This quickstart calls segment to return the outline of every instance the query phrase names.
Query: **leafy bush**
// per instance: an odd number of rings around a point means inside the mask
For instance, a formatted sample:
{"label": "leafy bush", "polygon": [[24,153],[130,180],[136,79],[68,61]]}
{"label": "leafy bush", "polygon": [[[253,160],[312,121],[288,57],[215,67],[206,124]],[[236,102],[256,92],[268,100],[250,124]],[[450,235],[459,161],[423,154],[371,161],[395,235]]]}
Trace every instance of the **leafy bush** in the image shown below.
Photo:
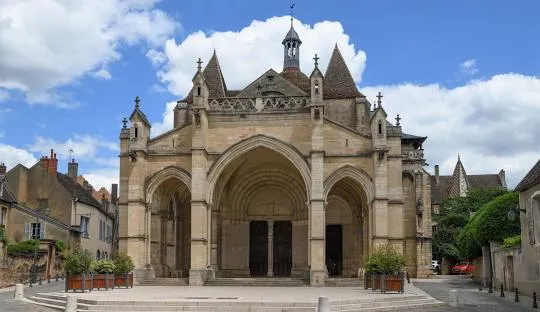
{"label": "leafy bush", "polygon": [[387,274],[400,272],[404,264],[404,259],[402,255],[390,244],[385,244],[387,245],[380,246],[370,255],[367,257],[365,266],[368,273],[383,273]]}
{"label": "leafy bush", "polygon": [[134,264],[130,256],[129,256],[124,253],[118,253],[114,259],[114,267],[115,265],[114,273],[117,274],[126,274],[134,270]]}
{"label": "leafy bush", "polygon": [[57,252],[62,253],[66,248],[66,247],[65,243],[61,240],[57,240],[55,243],[55,248]]}
{"label": "leafy bush", "polygon": [[33,254],[39,247],[39,240],[27,240],[22,242],[13,244],[8,244],[7,248],[7,252],[9,255],[22,254]]}
{"label": "leafy bush", "polygon": [[113,261],[111,260],[106,259],[102,259],[102,260],[95,261],[92,265],[92,271],[96,273],[102,274],[109,273],[113,273],[115,270],[115,265]]}
{"label": "leafy bush", "polygon": [[91,272],[90,271],[93,260],[92,254],[88,250],[84,250],[76,249],[68,254],[65,260],[65,269],[68,275],[74,275]]}
{"label": "leafy bush", "polygon": [[520,234],[520,223],[519,218],[513,221],[509,221],[507,216],[510,209],[514,209],[518,204],[519,200],[519,195],[515,192],[511,192],[500,196],[484,205],[469,221],[457,238],[461,254],[463,258],[472,258],[481,255],[481,247],[489,244],[489,241],[502,243],[505,238]]}
{"label": "leafy bush", "polygon": [[505,248],[509,248],[516,247],[521,245],[521,238],[522,240],[521,234],[513,236],[504,239],[503,244],[502,246]]}
{"label": "leafy bush", "polygon": [[0,242],[4,243],[3,244],[3,247],[6,248],[9,243],[9,242],[5,228],[1,227],[0,228]]}

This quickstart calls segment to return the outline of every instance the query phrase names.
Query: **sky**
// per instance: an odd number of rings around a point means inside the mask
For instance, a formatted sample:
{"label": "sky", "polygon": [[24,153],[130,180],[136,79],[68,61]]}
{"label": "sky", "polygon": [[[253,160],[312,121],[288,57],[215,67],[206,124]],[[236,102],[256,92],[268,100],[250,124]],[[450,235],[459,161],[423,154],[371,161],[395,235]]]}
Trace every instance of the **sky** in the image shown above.
{"label": "sky", "polygon": [[[142,97],[141,107],[152,124],[152,137],[172,129],[172,109],[176,100],[183,98],[190,89],[198,57],[207,62],[215,48],[229,89],[243,88],[269,68],[282,69],[282,40],[290,25],[290,1],[214,0],[102,0],[98,1],[66,0],[0,0],[0,162],[5,162],[9,169],[19,163],[30,167],[53,147],[59,158],[59,171],[65,172],[70,154],[79,164],[79,171],[97,188],[118,182],[119,133],[122,119],[132,114],[134,96]],[[323,73],[335,43],[339,47],[360,90],[372,102],[379,91],[383,94],[383,105],[391,120],[400,113],[403,132],[428,137],[424,146],[428,172],[438,163],[442,174],[451,174],[459,154],[468,174],[497,173],[504,168],[510,188],[514,187],[540,157],[540,42],[537,37],[540,32],[540,1],[470,0],[436,1],[429,0],[397,1],[390,0],[294,1],[294,24],[303,42],[300,49],[301,69],[309,74],[313,68],[313,54],[318,53]]]}

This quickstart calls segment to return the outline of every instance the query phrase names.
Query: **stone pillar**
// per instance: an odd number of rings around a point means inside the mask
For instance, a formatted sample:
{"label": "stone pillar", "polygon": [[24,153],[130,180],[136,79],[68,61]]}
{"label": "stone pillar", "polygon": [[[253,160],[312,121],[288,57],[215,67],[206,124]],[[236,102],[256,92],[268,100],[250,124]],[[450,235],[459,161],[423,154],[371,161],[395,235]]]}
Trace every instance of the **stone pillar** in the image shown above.
{"label": "stone pillar", "polygon": [[151,223],[151,217],[152,205],[149,203],[146,204],[145,233],[145,251],[146,263],[144,275],[144,279],[147,280],[151,279],[155,279],[155,273],[154,269],[151,264],[151,228],[152,230]]}
{"label": "stone pillar", "polygon": [[482,247],[483,267],[483,279],[484,287],[489,287],[489,284],[492,280],[492,266],[491,255],[490,246],[484,246]]}
{"label": "stone pillar", "polygon": [[167,236],[168,220],[166,211],[160,211],[160,221],[161,225],[160,230],[160,257],[161,271],[162,277],[169,277],[169,273],[168,271],[167,259],[168,240]]}
{"label": "stone pillar", "polygon": [[273,245],[274,247],[273,238],[273,228],[274,222],[273,220],[269,220],[267,221],[268,231],[268,261],[267,265],[268,267],[267,272],[267,276],[269,277],[273,277]]}
{"label": "stone pillar", "polygon": [[212,211],[211,218],[211,241],[210,264],[215,272],[218,268],[218,235],[219,237],[218,230],[219,211]]}
{"label": "stone pillar", "polygon": [[175,218],[176,226],[176,245],[175,243],[176,251],[175,255],[176,259],[176,265],[175,269],[177,274],[177,277],[181,277],[182,268],[183,248],[183,229],[180,212],[180,205],[176,204],[178,205],[174,208],[177,209],[177,213]]}

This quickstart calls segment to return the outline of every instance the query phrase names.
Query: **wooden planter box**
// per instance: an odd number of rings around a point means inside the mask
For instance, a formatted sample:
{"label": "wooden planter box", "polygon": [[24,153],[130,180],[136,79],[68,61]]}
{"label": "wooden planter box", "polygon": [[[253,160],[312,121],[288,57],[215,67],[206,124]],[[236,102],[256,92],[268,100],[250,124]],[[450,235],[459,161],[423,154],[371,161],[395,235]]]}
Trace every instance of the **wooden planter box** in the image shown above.
{"label": "wooden planter box", "polygon": [[115,280],[114,274],[111,274],[108,273],[104,274],[93,274],[92,276],[93,284],[93,288],[100,289],[106,289],[106,290],[114,288]]}
{"label": "wooden planter box", "polygon": [[87,290],[91,291],[93,287],[92,278],[91,274],[87,274],[83,273],[84,274],[74,275],[66,275],[65,284],[65,292],[68,292],[70,290],[78,291],[79,290],[83,291]]}
{"label": "wooden planter box", "polygon": [[374,291],[379,290],[382,292],[388,292],[392,291],[404,293],[404,283],[405,279],[404,275],[401,271],[400,273],[394,274],[365,273],[364,278],[364,288],[366,289],[370,288]]}
{"label": "wooden planter box", "polygon": [[127,273],[129,274],[119,275],[115,275],[114,278],[114,287],[117,288],[124,288],[122,287],[129,288],[133,288],[133,273]]}

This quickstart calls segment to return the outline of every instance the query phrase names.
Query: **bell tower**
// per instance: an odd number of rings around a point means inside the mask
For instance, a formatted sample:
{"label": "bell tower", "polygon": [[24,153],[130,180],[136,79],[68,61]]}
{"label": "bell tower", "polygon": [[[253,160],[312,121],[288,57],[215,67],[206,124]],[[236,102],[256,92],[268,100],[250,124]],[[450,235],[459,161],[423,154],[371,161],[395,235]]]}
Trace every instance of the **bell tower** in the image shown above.
{"label": "bell tower", "polygon": [[299,55],[300,57],[299,49],[302,42],[299,37],[298,33],[295,30],[293,26],[293,19],[291,14],[291,25],[290,29],[283,40],[282,43],[284,47],[284,66],[283,71],[295,70],[299,70]]}

